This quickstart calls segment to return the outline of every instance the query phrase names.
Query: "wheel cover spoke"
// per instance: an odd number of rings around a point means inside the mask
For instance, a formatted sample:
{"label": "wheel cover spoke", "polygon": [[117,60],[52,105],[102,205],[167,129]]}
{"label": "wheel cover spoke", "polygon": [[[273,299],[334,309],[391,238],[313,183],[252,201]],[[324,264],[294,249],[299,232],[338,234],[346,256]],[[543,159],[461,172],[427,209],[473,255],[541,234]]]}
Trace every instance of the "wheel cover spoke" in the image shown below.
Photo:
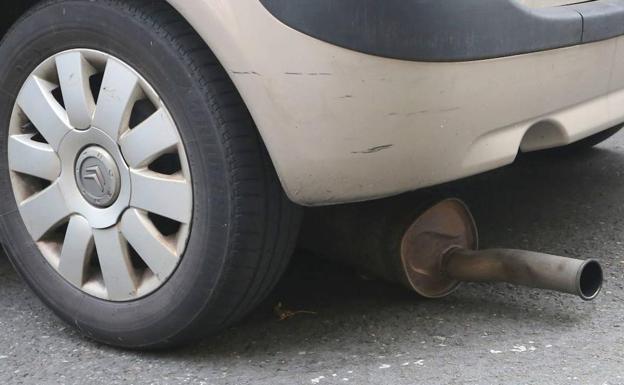
{"label": "wheel cover spoke", "polygon": [[85,281],[86,269],[93,251],[93,234],[92,229],[87,220],[80,216],[74,215],[70,219],[62,249],[58,271],[61,275],[77,287],[82,287]]}
{"label": "wheel cover spoke", "polygon": [[94,99],[90,87],[90,77],[96,73],[95,68],[90,64],[86,60],[80,52],[75,51],[59,55],[56,59],[57,70],[60,84],[65,106],[70,124],[77,129],[86,129],[90,127],[92,122],[95,105]]}
{"label": "wheel cover spoke", "polygon": [[159,110],[138,126],[127,132],[121,137],[120,142],[122,152],[130,167],[137,168],[141,168],[145,166],[150,162],[179,145],[179,138],[174,124],[167,113],[162,109]]}
{"label": "wheel cover spoke", "polygon": [[63,138],[71,129],[68,118],[67,113],[52,95],[52,91],[58,87],[53,83],[33,75],[27,80],[17,98],[17,104],[32,123],[52,147],[53,149],[57,150],[60,143]]}
{"label": "wheel cover spoke", "polygon": [[148,218],[146,214],[134,209],[129,209],[123,216],[121,222],[121,232],[138,254],[150,268],[154,273],[158,279],[162,281],[168,277],[178,264],[179,260],[174,247],[170,243],[156,228]]}
{"label": "wheel cover spoke", "polygon": [[115,140],[119,138],[120,134],[127,128],[133,104],[141,97],[141,90],[138,85],[139,79],[130,68],[114,59],[109,59],[106,66],[92,125],[102,130]]}
{"label": "wheel cover spoke", "polygon": [[26,200],[20,204],[20,212],[27,228],[35,241],[39,241],[47,233],[71,214],[66,204],[58,183],[54,183],[49,187]]}
{"label": "wheel cover spoke", "polygon": [[94,236],[97,253],[107,291],[108,298],[112,300],[123,300],[131,298],[136,294],[136,278],[129,254],[126,242],[121,235],[117,227],[102,230],[98,229],[94,230]]}
{"label": "wheel cover spoke", "polygon": [[[126,63],[105,53],[87,49],[74,49],[57,54],[40,64],[27,79],[18,95],[10,123],[7,153],[13,191],[24,224],[43,256],[67,283],[95,297],[114,302],[135,300],[151,294],[168,281],[182,260],[190,232],[193,207],[193,194],[188,161],[178,127],[160,97],[149,83]],[[101,80],[99,92],[95,86]]]}
{"label": "wheel cover spoke", "polygon": [[186,179],[173,176],[163,175],[147,171],[142,171],[132,170],[131,174],[132,188],[133,192],[130,206],[145,210],[182,223],[190,223],[192,205],[191,202],[192,197],[191,187]]}
{"label": "wheel cover spoke", "polygon": [[13,171],[33,176],[50,181],[56,180],[60,174],[61,168],[59,159],[52,147],[48,144],[37,142],[32,139],[33,134],[23,134],[21,135],[13,135],[9,137],[8,146],[9,168]]}

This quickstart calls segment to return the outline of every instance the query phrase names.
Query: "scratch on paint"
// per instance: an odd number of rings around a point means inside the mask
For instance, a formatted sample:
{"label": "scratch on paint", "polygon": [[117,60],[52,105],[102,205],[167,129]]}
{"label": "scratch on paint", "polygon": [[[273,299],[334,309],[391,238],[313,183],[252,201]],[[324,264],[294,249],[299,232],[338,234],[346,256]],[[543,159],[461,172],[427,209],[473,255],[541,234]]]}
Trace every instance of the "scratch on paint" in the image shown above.
{"label": "scratch on paint", "polygon": [[311,72],[307,73],[299,72],[286,72],[283,74],[288,75],[295,75],[300,76],[304,75],[311,76],[331,76],[332,74],[333,73],[321,72]]}
{"label": "scratch on paint", "polygon": [[388,149],[394,146],[393,144],[386,144],[388,145],[383,145],[372,147],[366,150],[362,151],[353,151],[352,154],[366,154],[375,153],[383,150]]}
{"label": "scratch on paint", "polygon": [[241,75],[252,75],[261,76],[260,74],[254,71],[230,71],[234,74]]}

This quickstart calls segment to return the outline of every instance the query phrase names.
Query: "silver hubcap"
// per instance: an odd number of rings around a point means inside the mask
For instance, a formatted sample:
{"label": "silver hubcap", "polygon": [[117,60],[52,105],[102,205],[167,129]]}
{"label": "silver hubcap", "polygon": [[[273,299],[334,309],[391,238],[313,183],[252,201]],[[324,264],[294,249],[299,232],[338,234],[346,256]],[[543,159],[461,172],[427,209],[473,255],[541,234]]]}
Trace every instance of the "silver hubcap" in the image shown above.
{"label": "silver hubcap", "polygon": [[8,153],[13,190],[24,224],[45,258],[59,274],[74,286],[94,296],[111,301],[126,301],[142,297],[158,289],[173,273],[178,265],[186,247],[192,213],[192,190],[188,162],[177,127],[165,105],[150,84],[127,64],[107,54],[95,50],[80,49],[59,53],[40,64],[26,81],[18,95],[9,130]]}

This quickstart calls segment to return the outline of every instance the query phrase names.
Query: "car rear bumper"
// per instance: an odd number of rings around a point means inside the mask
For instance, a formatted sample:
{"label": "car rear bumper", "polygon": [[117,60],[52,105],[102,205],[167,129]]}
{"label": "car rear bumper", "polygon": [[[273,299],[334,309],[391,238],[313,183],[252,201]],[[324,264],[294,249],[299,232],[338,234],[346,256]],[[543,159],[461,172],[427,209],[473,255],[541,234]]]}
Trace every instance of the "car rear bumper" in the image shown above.
{"label": "car rear bumper", "polygon": [[217,55],[240,91],[262,135],[286,192],[293,201],[309,206],[365,200],[395,194],[441,183],[492,169],[512,162],[520,149],[528,151],[564,145],[624,122],[624,38],[620,37],[557,49],[493,59],[446,63],[432,63],[389,59],[348,50],[300,33],[278,21],[255,0],[234,2],[199,1],[180,9],[192,22]]}

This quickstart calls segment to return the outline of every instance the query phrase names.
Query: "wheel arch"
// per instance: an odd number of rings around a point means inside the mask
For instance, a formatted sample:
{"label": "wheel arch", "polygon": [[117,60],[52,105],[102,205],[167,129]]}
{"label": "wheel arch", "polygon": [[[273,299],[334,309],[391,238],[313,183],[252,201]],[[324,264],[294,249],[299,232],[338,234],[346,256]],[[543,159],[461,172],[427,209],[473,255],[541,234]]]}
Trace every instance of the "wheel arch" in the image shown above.
{"label": "wheel arch", "polygon": [[[271,161],[284,188],[285,186],[273,156],[270,143],[267,143],[267,138],[254,115],[249,98],[242,90],[235,78],[231,76],[230,68],[240,68],[251,67],[247,64],[253,62],[246,56],[244,51],[237,42],[236,30],[228,26],[237,25],[232,8],[224,2],[174,0],[161,0],[172,6],[176,11],[192,28],[202,39],[214,54],[221,65],[225,69],[248,109],[256,124],[258,132],[266,147]],[[15,23],[34,6],[43,0],[22,0],[20,1],[11,1],[0,4],[0,42]]]}
{"label": "wheel arch", "polygon": [[[226,0],[208,1],[166,0],[198,34],[213,53],[226,72],[242,99],[254,122],[259,135],[264,144],[271,162],[283,189],[291,200],[299,204],[305,203],[293,193],[292,179],[285,168],[284,159],[295,155],[286,139],[275,137],[281,135],[267,121],[264,117],[269,115],[274,117],[282,112],[280,108],[268,107],[258,99],[271,97],[271,93],[262,81],[255,81],[262,76],[255,69],[266,68],[266,62],[258,59],[258,52],[250,52],[249,48],[250,42],[245,38],[249,29],[254,29],[263,34],[262,23],[255,25],[245,25],[241,21],[258,15],[258,11],[278,24],[283,24],[276,19],[256,0],[247,0],[239,2],[230,2]],[[241,16],[242,11],[250,13]],[[262,46],[260,50],[271,48]],[[242,3],[255,3],[246,6]]]}

